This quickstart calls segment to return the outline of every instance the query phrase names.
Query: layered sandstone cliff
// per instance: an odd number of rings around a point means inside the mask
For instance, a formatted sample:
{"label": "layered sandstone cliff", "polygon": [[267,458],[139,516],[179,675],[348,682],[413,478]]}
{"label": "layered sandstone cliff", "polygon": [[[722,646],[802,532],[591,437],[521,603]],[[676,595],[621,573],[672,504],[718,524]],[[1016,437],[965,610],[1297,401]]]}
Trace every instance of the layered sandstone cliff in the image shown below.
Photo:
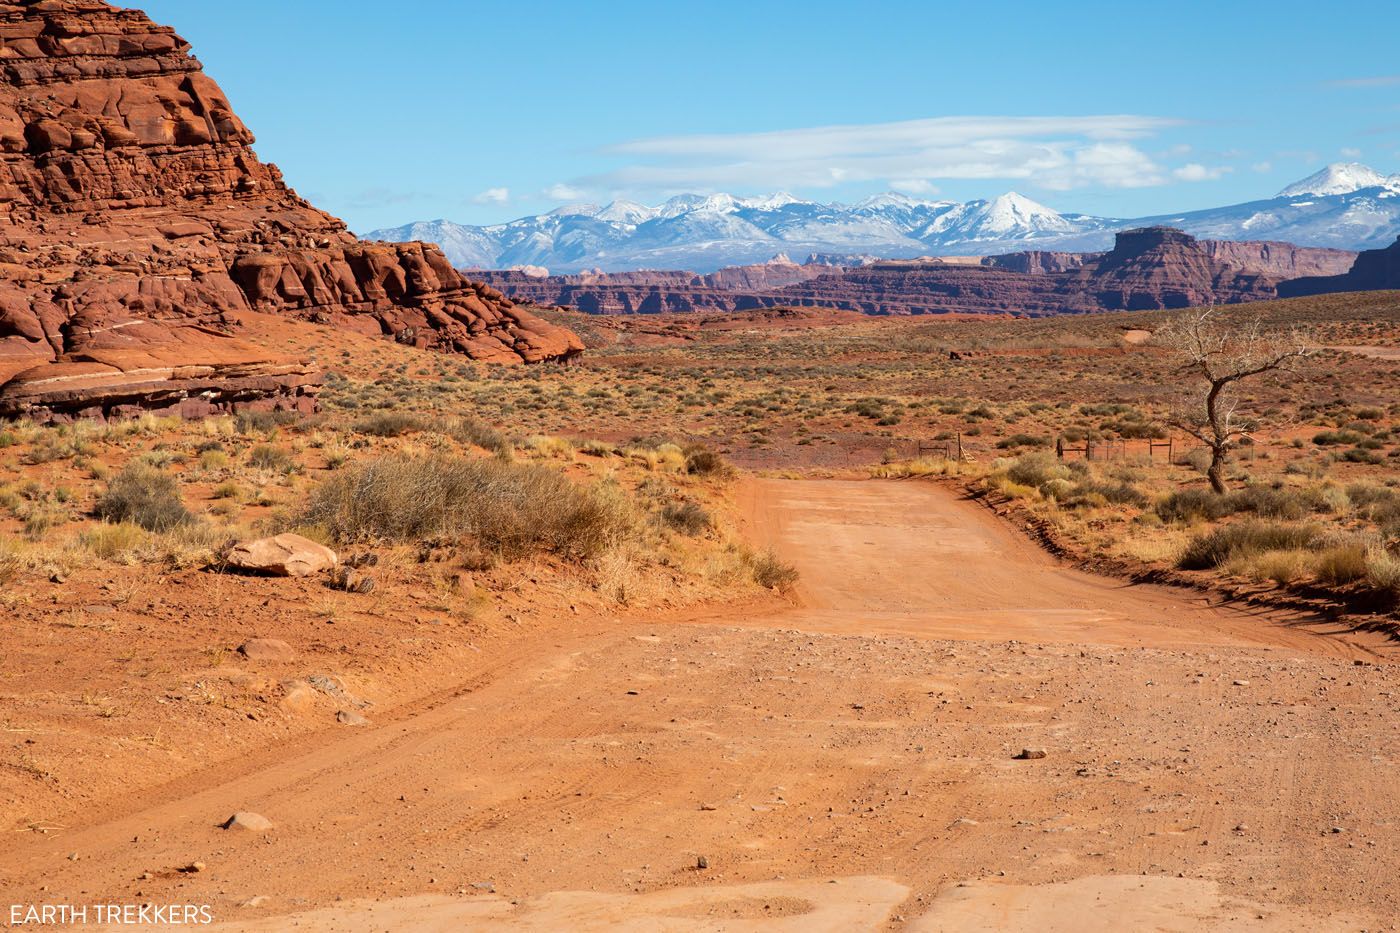
{"label": "layered sandstone cliff", "polygon": [[874,262],[857,268],[799,267],[811,273],[787,284],[749,282],[724,270],[705,277],[682,272],[642,272],[532,278],[521,273],[485,273],[495,285],[519,300],[545,305],[561,305],[601,314],[737,311],[777,307],[822,307],[880,315],[939,314],[1007,314],[1029,316],[1105,311],[1179,308],[1210,303],[1232,303],[1274,298],[1279,280],[1304,269],[1344,269],[1354,254],[1275,243],[1226,243],[1199,240],[1172,228],[1157,227],[1123,231],[1110,252],[1081,254],[1032,251],[971,261],[929,259]]}
{"label": "layered sandstone cliff", "polygon": [[1367,291],[1400,289],[1400,237],[1387,248],[1365,251],[1359,254],[1351,268],[1346,272],[1338,275],[1305,277],[1280,284],[1279,292],[1281,297],[1291,297],[1336,292]]}
{"label": "layered sandstone cliff", "polygon": [[230,336],[240,311],[263,310],[341,326],[490,361],[531,362],[569,357],[583,349],[576,336],[524,312],[497,291],[458,274],[434,245],[359,243],[340,221],[300,199],[251,149],[253,137],[181,37],[135,10],[121,10],[99,0],[0,0],[0,414],[105,416],[144,406],[188,412],[252,406],[314,409],[317,380],[309,365],[263,352]]}
{"label": "layered sandstone cliff", "polygon": [[781,257],[767,263],[728,267],[703,275],[686,271],[589,272],[556,276],[535,276],[522,271],[490,271],[473,273],[516,300],[538,306],[564,306],[595,314],[652,314],[700,311],[734,311],[740,294],[763,293],[831,273],[833,267],[815,263],[796,264]]}

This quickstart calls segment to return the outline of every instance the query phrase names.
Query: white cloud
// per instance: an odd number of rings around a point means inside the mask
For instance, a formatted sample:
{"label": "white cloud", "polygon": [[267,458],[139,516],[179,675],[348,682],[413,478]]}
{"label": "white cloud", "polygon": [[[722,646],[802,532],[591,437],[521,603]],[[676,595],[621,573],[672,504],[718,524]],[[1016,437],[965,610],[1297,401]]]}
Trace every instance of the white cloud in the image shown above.
{"label": "white cloud", "polygon": [[1362,154],[1362,150],[1352,147],[1345,147],[1340,150],[1340,154],[1344,157],[1353,159],[1360,158]]}
{"label": "white cloud", "polygon": [[486,204],[505,204],[510,200],[509,189],[505,187],[493,187],[485,190],[474,196],[473,201],[477,203]]}
{"label": "white cloud", "polygon": [[1074,151],[1066,164],[1048,169],[1037,178],[1031,178],[1049,189],[1064,190],[1093,185],[1122,188],[1144,187],[1163,184],[1165,180],[1162,170],[1144,153],[1132,146],[1121,143],[1097,143]]}
{"label": "white cloud", "polygon": [[557,183],[545,189],[542,193],[545,198],[556,201],[577,201],[586,197],[586,193],[580,189],[564,183]]}
{"label": "white cloud", "polygon": [[937,186],[925,179],[901,179],[889,181],[890,186],[893,190],[907,194],[924,195],[932,195],[937,194],[941,191]]}
{"label": "white cloud", "polygon": [[831,126],[766,132],[667,136],[623,142],[604,151],[633,161],[620,168],[581,180],[585,185],[623,191],[673,191],[758,190],[792,187],[822,188],[848,182],[891,182],[913,178],[932,184],[935,179],[1007,179],[1061,189],[1086,186],[1135,187],[1165,183],[1168,174],[1131,142],[1181,124],[1179,120],[1139,115],[1092,115],[1076,117],[946,117],[878,124]]}
{"label": "white cloud", "polygon": [[1257,173],[1264,174],[1271,172],[1273,169],[1272,163],[1266,160],[1254,163],[1251,167],[1251,170]]}
{"label": "white cloud", "polygon": [[1172,171],[1172,176],[1180,180],[1192,182],[1212,180],[1216,180],[1233,171],[1230,167],[1222,166],[1208,167],[1199,163],[1189,163]]}

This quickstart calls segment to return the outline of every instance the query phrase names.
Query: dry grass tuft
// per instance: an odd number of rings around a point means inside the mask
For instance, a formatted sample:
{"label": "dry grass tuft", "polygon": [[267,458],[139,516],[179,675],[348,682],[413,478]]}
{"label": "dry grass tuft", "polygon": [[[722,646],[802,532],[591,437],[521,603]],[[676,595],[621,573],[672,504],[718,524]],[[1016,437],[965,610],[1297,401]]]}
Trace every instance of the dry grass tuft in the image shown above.
{"label": "dry grass tuft", "polygon": [[344,543],[375,539],[409,543],[432,538],[470,540],[511,560],[536,551],[549,551],[574,559],[593,557],[636,533],[637,522],[632,509],[615,488],[605,484],[578,486],[556,470],[540,465],[436,455],[418,457],[391,455],[346,467],[316,488],[301,521],[325,528],[333,540]]}
{"label": "dry grass tuft", "polygon": [[99,518],[116,523],[129,522],[149,531],[162,532],[190,522],[194,519],[182,503],[175,478],[157,468],[144,463],[137,462],[129,465],[111,481],[105,494],[98,499],[95,511]]}

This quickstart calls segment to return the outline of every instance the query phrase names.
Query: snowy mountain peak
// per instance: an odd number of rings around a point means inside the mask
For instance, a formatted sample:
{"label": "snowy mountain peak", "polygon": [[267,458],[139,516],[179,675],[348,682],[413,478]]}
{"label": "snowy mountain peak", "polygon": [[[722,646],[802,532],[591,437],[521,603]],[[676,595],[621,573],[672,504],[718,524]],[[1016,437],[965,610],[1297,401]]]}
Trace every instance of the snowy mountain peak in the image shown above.
{"label": "snowy mountain peak", "polygon": [[596,219],[632,225],[642,223],[658,215],[658,209],[628,200],[619,199],[612,202],[593,215]]}
{"label": "snowy mountain peak", "polygon": [[975,212],[970,225],[975,226],[980,236],[1012,234],[1017,235],[1051,232],[1068,232],[1075,226],[1054,210],[1012,191],[997,197]]}
{"label": "snowy mountain peak", "polygon": [[559,207],[549,212],[546,216],[562,217],[573,216],[594,216],[600,209],[599,205],[590,203],[571,203]]}
{"label": "snowy mountain peak", "polygon": [[369,232],[368,239],[421,240],[439,243],[452,263],[464,268],[545,267],[558,274],[583,270],[682,269],[704,273],[726,266],[783,262],[774,255],[819,257],[818,261],[850,264],[850,257],[911,258],[920,256],[985,255],[1021,250],[1098,251],[1112,246],[1114,231],[1144,226],[1172,226],[1201,238],[1286,241],[1305,246],[1363,249],[1389,246],[1400,232],[1400,175],[1387,178],[1361,164],[1333,165],[1288,188],[1280,198],[1149,217],[1111,218],[1059,212],[1013,191],[990,200],[930,201],[896,193],[875,194],[854,205],[801,200],[785,193],[754,197],[723,194],[682,194],[657,207],[619,199],[603,207],[574,204],[552,212],[488,226],[463,226],[440,220]]}
{"label": "snowy mountain peak", "polygon": [[897,192],[886,192],[866,197],[854,205],[854,209],[867,211],[892,208],[911,209],[923,207],[928,208],[946,206],[954,202],[940,201],[932,201],[916,198]]}
{"label": "snowy mountain peak", "polygon": [[657,217],[668,219],[694,212],[699,212],[716,214],[731,213],[739,209],[740,205],[739,200],[730,195],[721,193],[712,195],[684,194],[674,196],[669,199],[658,209]]}
{"label": "snowy mountain peak", "polygon": [[765,211],[775,211],[792,204],[806,203],[786,192],[776,192],[776,193],[761,197],[739,199],[739,203],[750,209]]}
{"label": "snowy mountain peak", "polygon": [[1382,186],[1395,185],[1398,176],[1386,177],[1368,166],[1354,162],[1331,164],[1317,172],[1281,190],[1277,197],[1284,198],[1304,196],[1328,196],[1346,194],[1366,188]]}

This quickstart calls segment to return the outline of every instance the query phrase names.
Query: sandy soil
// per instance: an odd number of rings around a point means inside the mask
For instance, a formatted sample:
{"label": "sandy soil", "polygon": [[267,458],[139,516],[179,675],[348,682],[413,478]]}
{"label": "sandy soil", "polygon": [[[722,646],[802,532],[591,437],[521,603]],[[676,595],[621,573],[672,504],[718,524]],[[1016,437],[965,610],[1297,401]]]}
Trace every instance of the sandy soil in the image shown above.
{"label": "sandy soil", "polygon": [[1328,347],[1331,349],[1358,354],[1359,355],[1382,360],[1400,360],[1400,347],[1390,346],[1347,345]]}
{"label": "sandy soil", "polygon": [[[206,902],[225,929],[830,929],[1380,929],[1400,910],[1400,851],[1394,845],[1400,671],[1386,642],[1297,617],[1251,614],[1176,591],[1122,585],[1060,566],[982,509],[929,482],[770,481],[751,487],[753,529],[803,570],[799,606],[765,613],[719,612],[696,619],[563,622],[482,658],[438,704],[258,753],[74,819],[58,834],[14,834],[0,850],[0,873],[11,903]],[[260,812],[276,825],[263,835],[218,828],[238,809]],[[1017,760],[1022,748],[1045,749],[1045,758]]]}

